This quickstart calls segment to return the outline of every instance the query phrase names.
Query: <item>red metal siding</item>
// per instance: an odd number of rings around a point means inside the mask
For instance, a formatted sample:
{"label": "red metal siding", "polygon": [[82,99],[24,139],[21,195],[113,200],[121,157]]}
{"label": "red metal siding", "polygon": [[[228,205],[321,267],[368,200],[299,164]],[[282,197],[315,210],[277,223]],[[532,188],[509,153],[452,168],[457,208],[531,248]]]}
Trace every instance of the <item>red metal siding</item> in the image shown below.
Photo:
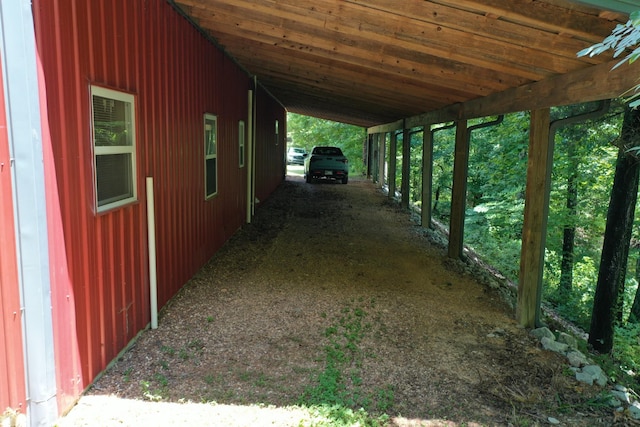
{"label": "red metal siding", "polygon": [[8,407],[25,411],[26,392],[23,351],[20,298],[17,263],[12,193],[11,164],[9,150],[5,109],[4,88],[0,79],[0,411]]}
{"label": "red metal siding", "polygon": [[38,57],[38,82],[40,97],[40,103],[42,138],[47,210],[47,221],[51,292],[52,316],[54,335],[54,346],[61,359],[55,366],[57,385],[57,402],[59,408],[69,408],[84,388],[85,384],[81,376],[80,368],[81,362],[77,341],[74,293],[69,275],[67,258],[64,243],[65,239],[63,230],[55,168],[47,115],[46,87],[40,61]]}
{"label": "red metal siding", "polygon": [[[259,86],[257,92],[256,109],[257,113],[256,126],[256,197],[263,202],[268,196],[284,179],[286,173],[285,152],[286,128],[286,113],[275,100]],[[276,136],[276,119],[278,123],[278,133]]]}
{"label": "red metal siding", "polygon": [[[247,93],[251,80],[229,59],[163,0],[134,1],[126,0],[80,2],[72,0],[37,0],[33,5],[38,50],[42,59],[47,88],[48,112],[55,174],[59,191],[60,222],[64,237],[57,248],[62,254],[55,262],[66,262],[71,298],[75,305],[75,338],[81,361],[78,383],[86,387],[150,320],[148,281],[145,190],[145,176],[154,176],[158,278],[158,304],[161,308],[244,222],[246,206],[246,169],[238,167],[238,121],[247,119]],[[136,100],[138,202],[106,213],[95,214],[94,203],[89,93],[91,83],[135,94]],[[210,200],[204,200],[204,147],[203,116],[207,112],[218,117],[218,194]],[[282,179],[283,169],[270,165],[261,170],[259,187],[266,197]],[[261,109],[284,122],[284,110],[270,99]],[[54,326],[60,348],[56,349],[57,363],[68,364],[63,346],[71,339],[61,339],[54,319]],[[78,393],[67,384],[72,366],[66,366],[66,377],[59,381],[65,393]],[[257,163],[284,156],[265,148]],[[64,318],[61,302],[54,317]],[[276,151],[284,150],[284,133]]]}

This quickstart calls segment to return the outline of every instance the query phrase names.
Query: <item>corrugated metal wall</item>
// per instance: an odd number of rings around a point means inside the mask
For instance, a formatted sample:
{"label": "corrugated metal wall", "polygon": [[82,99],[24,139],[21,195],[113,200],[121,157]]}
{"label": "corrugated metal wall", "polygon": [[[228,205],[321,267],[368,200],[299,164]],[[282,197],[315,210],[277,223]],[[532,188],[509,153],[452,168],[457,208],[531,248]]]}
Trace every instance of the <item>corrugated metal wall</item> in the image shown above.
{"label": "corrugated metal wall", "polygon": [[[155,183],[157,260],[158,270],[158,304],[161,308],[244,222],[246,205],[246,169],[238,167],[238,121],[247,119],[247,93],[251,80],[164,0],[122,0],[79,2],[72,0],[39,0],[33,5],[38,50],[42,59],[47,88],[49,122],[64,234],[64,252],[75,303],[76,333],[77,344],[81,359],[80,383],[85,387],[150,320],[148,282],[146,216],[144,177],[153,176]],[[94,202],[90,116],[90,87],[93,83],[136,95],[138,202],[103,214],[95,214]],[[218,119],[218,194],[210,200],[204,200],[203,113],[216,114]],[[270,165],[260,169],[261,196],[266,197],[282,179],[282,172]],[[260,113],[280,117],[281,128],[284,123],[284,109],[271,100]],[[258,157],[258,165],[282,155],[266,150],[263,158]],[[57,380],[64,391],[73,379],[64,377]],[[56,352],[60,357],[66,350],[60,347]],[[58,363],[71,363],[59,358]]]}
{"label": "corrugated metal wall", "polygon": [[263,202],[268,196],[282,181],[286,174],[285,142],[286,138],[286,112],[266,91],[259,86],[256,95],[256,109],[257,113],[256,126],[256,197]]}
{"label": "corrugated metal wall", "polygon": [[8,407],[26,410],[26,392],[21,317],[20,293],[18,279],[14,218],[14,212],[10,154],[8,140],[3,81],[0,78],[0,412]]}

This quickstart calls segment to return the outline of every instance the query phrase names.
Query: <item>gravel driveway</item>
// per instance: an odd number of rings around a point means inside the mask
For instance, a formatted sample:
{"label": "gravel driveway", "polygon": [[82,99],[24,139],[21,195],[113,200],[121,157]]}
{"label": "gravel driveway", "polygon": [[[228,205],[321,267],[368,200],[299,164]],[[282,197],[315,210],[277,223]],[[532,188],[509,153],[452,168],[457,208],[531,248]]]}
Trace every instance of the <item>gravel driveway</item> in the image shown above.
{"label": "gravel driveway", "polygon": [[290,176],[257,211],[254,222],[240,230],[161,312],[158,330],[146,330],[124,355],[91,387],[71,412],[59,422],[61,426],[214,425],[314,425],[305,407],[296,406],[326,371],[331,346],[344,345],[332,340],[357,324],[359,333],[344,382],[356,406],[363,406],[372,414],[386,413],[393,425],[540,425],[552,416],[567,425],[611,425],[611,418],[582,404],[599,390],[575,383],[566,373],[566,362],[555,354],[544,351],[513,321],[513,311],[493,289],[478,282],[476,272],[464,263],[447,259],[445,249],[428,238],[427,233],[368,180],[353,178],[348,185],[325,183],[305,184],[300,176]]}

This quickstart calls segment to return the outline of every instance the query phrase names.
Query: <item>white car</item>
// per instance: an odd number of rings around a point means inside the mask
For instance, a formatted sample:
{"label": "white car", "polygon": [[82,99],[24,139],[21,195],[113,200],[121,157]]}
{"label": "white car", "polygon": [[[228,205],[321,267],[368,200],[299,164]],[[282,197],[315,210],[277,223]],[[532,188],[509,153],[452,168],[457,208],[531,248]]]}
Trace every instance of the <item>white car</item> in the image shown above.
{"label": "white car", "polygon": [[303,165],[305,157],[307,156],[307,152],[304,148],[296,147],[289,147],[287,154],[287,164],[294,164]]}

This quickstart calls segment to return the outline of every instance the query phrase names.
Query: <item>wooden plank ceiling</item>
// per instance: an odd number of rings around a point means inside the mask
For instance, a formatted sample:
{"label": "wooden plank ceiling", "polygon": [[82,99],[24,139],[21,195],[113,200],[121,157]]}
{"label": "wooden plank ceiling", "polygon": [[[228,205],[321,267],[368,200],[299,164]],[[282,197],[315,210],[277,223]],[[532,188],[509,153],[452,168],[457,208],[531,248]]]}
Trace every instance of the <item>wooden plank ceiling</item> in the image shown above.
{"label": "wooden plank ceiling", "polygon": [[617,23],[626,22],[628,15],[564,0],[215,0],[175,0],[174,4],[263,85],[291,112],[368,127],[418,115],[557,76],[574,72],[611,60],[610,56],[578,58],[575,53],[605,38]]}

